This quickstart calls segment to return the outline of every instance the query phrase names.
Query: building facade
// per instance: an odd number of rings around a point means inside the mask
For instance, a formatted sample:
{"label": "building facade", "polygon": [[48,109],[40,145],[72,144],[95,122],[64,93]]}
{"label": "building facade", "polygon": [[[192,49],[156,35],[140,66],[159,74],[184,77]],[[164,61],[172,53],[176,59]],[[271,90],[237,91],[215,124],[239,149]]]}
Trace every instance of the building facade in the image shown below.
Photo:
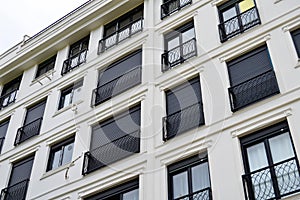
{"label": "building facade", "polygon": [[117,199],[128,200],[211,200],[300,199],[300,168],[299,164],[300,146],[300,3],[295,0],[222,0],[90,0],[40,32],[16,45],[0,56],[0,177],[1,200],[43,200],[48,199],[113,200]]}

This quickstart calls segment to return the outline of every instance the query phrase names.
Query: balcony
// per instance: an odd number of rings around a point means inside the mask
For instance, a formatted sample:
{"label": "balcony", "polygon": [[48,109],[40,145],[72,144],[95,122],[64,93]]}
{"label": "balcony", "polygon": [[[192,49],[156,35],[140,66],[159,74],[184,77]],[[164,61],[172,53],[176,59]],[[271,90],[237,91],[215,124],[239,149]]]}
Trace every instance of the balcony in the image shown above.
{"label": "balcony", "polygon": [[135,68],[118,77],[93,90],[92,105],[96,106],[109,99],[141,83],[141,70],[142,70],[141,66],[139,66]]}
{"label": "balcony", "polygon": [[192,57],[197,56],[196,39],[194,38],[190,40],[186,42],[185,42],[178,46],[162,54],[162,72],[164,72],[170,69],[176,65],[180,64],[184,62],[188,59]]}
{"label": "balcony", "polygon": [[82,174],[85,175],[110,164],[120,160],[140,151],[140,132],[139,130],[125,135],[124,136],[103,145],[84,154],[84,159],[83,170]]}
{"label": "balcony", "polygon": [[161,5],[161,19],[163,19],[168,16],[175,12],[180,10],[184,7],[190,4],[192,4],[192,0],[169,0]]}
{"label": "balcony", "polygon": [[27,179],[4,189],[2,189],[0,199],[3,200],[25,200],[28,186],[29,180]]}
{"label": "balcony", "polygon": [[234,112],[246,106],[257,102],[271,96],[279,93],[280,91],[279,90],[275,73],[272,69],[268,71],[263,73],[250,79],[239,84],[228,89],[229,91],[230,100],[231,104],[231,110]]}
{"label": "balcony", "polygon": [[184,196],[178,197],[180,198],[176,198],[173,200],[190,200],[188,199],[197,200],[212,200],[212,192],[210,187],[203,189],[200,190]]}
{"label": "balcony", "polygon": [[219,24],[219,30],[220,38],[221,42],[224,42],[233,37],[244,32],[245,31],[257,25],[261,24],[257,8],[255,7],[254,7],[226,21]]}
{"label": "balcony", "polygon": [[123,27],[114,33],[104,38],[99,41],[98,52],[98,54],[102,53],[112,47],[129,38],[135,34],[142,31],[143,27],[143,19],[142,17],[138,19],[133,21],[127,25]]}
{"label": "balcony", "polygon": [[70,57],[66,60],[64,61],[63,66],[61,73],[62,76],[66,74],[72,70],[76,68],[83,63],[87,62],[86,61],[87,51],[89,50],[85,49]]}
{"label": "balcony", "polygon": [[299,165],[297,160],[298,159],[294,157],[283,161],[271,166],[266,167],[244,175],[242,177],[244,188],[245,198],[246,200],[265,199],[267,200],[272,199],[280,199],[283,197],[291,194],[300,191],[300,176]]}
{"label": "balcony", "polygon": [[0,154],[1,152],[5,138],[3,137],[1,138],[0,139]]}
{"label": "balcony", "polygon": [[42,118],[38,118],[40,119],[37,119],[32,122],[25,125],[17,130],[17,133],[14,145],[18,145],[28,139],[29,139],[34,136],[38,135],[40,131],[42,120]]}
{"label": "balcony", "polygon": [[202,103],[196,103],[179,111],[172,114],[163,118],[163,140],[165,141],[171,138],[176,136],[178,134],[199,126],[204,124],[204,119],[203,108]]}
{"label": "balcony", "polygon": [[6,107],[15,102],[18,91],[18,89],[16,89],[0,97],[0,109],[2,109]]}

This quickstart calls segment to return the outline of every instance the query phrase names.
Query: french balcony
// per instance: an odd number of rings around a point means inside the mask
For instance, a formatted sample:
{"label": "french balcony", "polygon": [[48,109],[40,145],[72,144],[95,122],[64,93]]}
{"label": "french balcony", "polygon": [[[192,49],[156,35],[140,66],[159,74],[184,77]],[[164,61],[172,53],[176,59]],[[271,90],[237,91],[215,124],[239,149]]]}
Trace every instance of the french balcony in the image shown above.
{"label": "french balcony", "polygon": [[161,19],[163,19],[168,16],[175,12],[180,10],[186,6],[190,4],[192,4],[192,0],[169,0],[161,5]]}
{"label": "french balcony", "polygon": [[204,124],[204,120],[203,107],[201,102],[194,104],[183,109],[179,111],[165,117],[163,117],[163,140],[165,141],[171,138],[176,136],[176,135],[189,130],[193,128],[199,127],[199,126]]}
{"label": "french balcony", "polygon": [[29,180],[30,179],[27,179],[4,189],[2,189],[1,194],[0,200],[25,200],[28,186]]}
{"label": "french balcony", "polygon": [[39,118],[25,125],[17,130],[17,133],[14,145],[18,145],[23,142],[33,137],[34,136],[39,135],[42,122],[43,118]]}
{"label": "french balcony", "polygon": [[104,38],[99,41],[98,52],[98,54],[102,53],[110,48],[131,37],[137,33],[142,31],[143,29],[143,17],[133,21],[127,25],[123,27],[114,33]]}
{"label": "french balcony", "polygon": [[86,62],[87,51],[89,50],[85,49],[70,57],[66,60],[64,61],[63,66],[61,73],[62,76],[66,74],[74,69],[78,67],[82,64]]}
{"label": "french balcony", "polygon": [[212,200],[212,192],[210,187],[203,189],[200,190],[184,196],[178,197],[180,198],[176,198],[173,200]]}
{"label": "french balcony", "polygon": [[244,107],[257,102],[264,99],[279,93],[279,89],[276,78],[275,73],[272,69],[268,71],[263,73],[250,79],[228,89],[229,91],[230,100],[231,104],[231,110],[234,112]]}
{"label": "french balcony", "polygon": [[180,64],[192,57],[197,56],[196,39],[194,38],[190,40],[185,42],[178,46],[162,54],[162,72],[164,72],[172,68],[176,65]]}
{"label": "french balcony", "polygon": [[5,138],[3,137],[1,138],[0,139],[0,154],[1,152]]}
{"label": "french balcony", "polygon": [[117,139],[103,145],[84,154],[84,161],[82,174],[85,175],[103,167],[127,157],[140,152],[140,130],[127,134]]}
{"label": "french balcony", "polygon": [[2,109],[6,107],[15,102],[18,91],[18,89],[14,89],[16,90],[13,90],[10,92],[0,97],[0,109]]}
{"label": "french balcony", "polygon": [[92,106],[96,106],[113,97],[137,85],[141,83],[141,72],[142,68],[143,67],[139,66],[135,68],[118,77],[93,90],[92,102]]}
{"label": "french balcony", "polygon": [[300,176],[299,165],[297,160],[298,159],[294,157],[280,162],[271,166],[265,167],[242,176],[243,183],[245,196],[245,200],[255,200],[262,199],[267,200],[280,199],[285,196],[287,196],[293,193],[300,192]]}
{"label": "french balcony", "polygon": [[256,7],[254,7],[238,15],[219,24],[219,27],[220,41],[223,42],[227,41],[228,39],[233,37],[244,32],[245,31],[257,25],[261,24],[261,23],[258,11]]}

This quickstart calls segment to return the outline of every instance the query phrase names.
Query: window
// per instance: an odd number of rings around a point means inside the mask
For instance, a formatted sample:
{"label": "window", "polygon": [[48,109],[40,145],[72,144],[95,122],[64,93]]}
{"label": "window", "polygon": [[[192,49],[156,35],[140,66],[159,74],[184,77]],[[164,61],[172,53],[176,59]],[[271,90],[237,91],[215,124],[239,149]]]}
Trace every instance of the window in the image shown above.
{"label": "window", "polygon": [[54,69],[56,59],[56,55],[50,58],[38,65],[37,71],[36,73],[36,77],[34,78],[37,78],[51,70]]}
{"label": "window", "polygon": [[210,183],[210,179],[208,161],[207,156],[197,155],[174,164],[168,166],[168,176],[169,200],[195,200],[193,199],[202,200],[211,200],[212,196]]}
{"label": "window", "polygon": [[163,4],[161,6],[161,19],[162,19],[168,16],[177,11],[178,11],[184,7],[192,3],[192,0],[163,0]]}
{"label": "window", "polygon": [[279,93],[277,81],[269,55],[268,50],[266,45],[258,48],[239,57],[228,62],[227,63],[231,87],[229,89],[230,98],[231,104],[231,108],[233,112],[238,110],[246,106],[271,96]]}
{"label": "window", "polygon": [[15,145],[17,145],[23,142],[28,139],[32,138],[34,136],[38,135],[40,131],[41,126],[43,119],[44,112],[46,104],[46,100],[45,100],[27,109],[26,118],[25,116],[24,126],[18,129],[17,134],[15,141]]}
{"label": "window", "polygon": [[260,20],[257,8],[256,7],[254,0],[231,0],[223,4],[218,7],[220,22],[219,26],[220,38],[221,42],[223,42],[234,36],[244,32],[245,31],[261,23]]}
{"label": "window", "polygon": [[162,70],[163,72],[168,70],[178,64],[182,63],[188,59],[192,57],[197,55],[196,43],[194,26],[193,22],[191,22],[165,35],[165,52],[162,56]]}
{"label": "window", "polygon": [[48,162],[47,171],[49,171],[57,168],[71,162],[72,161],[72,157],[74,146],[74,142],[75,138],[73,137],[72,137],[58,144],[52,146],[50,152],[50,154]]}
{"label": "window", "polygon": [[242,176],[246,193],[245,194],[246,199],[256,200],[261,199],[280,199],[284,196],[300,191],[300,186],[299,165],[288,126],[287,122],[284,121],[249,135],[241,138],[241,144],[246,174]]}
{"label": "window", "polygon": [[139,200],[139,182],[138,180],[135,180],[128,182],[114,188],[104,191],[100,193],[87,198],[84,200]]}
{"label": "window", "polygon": [[61,109],[70,105],[75,102],[79,101],[80,97],[80,94],[83,83],[83,80],[82,80],[78,82],[77,82],[71,86],[67,87],[67,88],[62,90],[58,109]]}
{"label": "window", "polygon": [[199,126],[204,124],[204,118],[202,102],[200,83],[199,77],[196,77],[172,89],[166,91],[166,106],[167,116],[163,118],[163,139],[166,140],[176,136],[178,134]]}
{"label": "window", "polygon": [[103,102],[141,83],[141,77],[142,55],[142,51],[138,50],[112,64],[104,70],[100,72],[99,77],[98,83],[98,87],[93,91],[93,102],[92,100],[94,106],[98,105]]}
{"label": "window", "polygon": [[68,59],[64,61],[62,70],[61,75],[64,75],[77,67],[86,61],[87,52],[88,50],[89,40],[89,36],[86,36],[86,37],[75,43],[70,46],[69,54]]}
{"label": "window", "polygon": [[26,199],[26,195],[30,177],[34,159],[34,156],[31,156],[27,158],[17,162],[13,164],[13,165],[10,177],[9,183],[7,188],[2,189],[1,194],[1,199],[8,200],[17,200]]}
{"label": "window", "polygon": [[143,5],[141,5],[115,20],[104,26],[104,30],[103,39],[99,41],[99,46],[98,53],[101,53],[112,47],[116,45],[120,42],[125,40],[129,38],[133,35],[137,33],[142,31],[143,27]]}
{"label": "window", "polygon": [[0,102],[0,109],[1,109],[8,106],[9,105],[15,102],[18,90],[19,90],[20,83],[22,78],[22,75],[9,82],[4,85],[1,93]]}
{"label": "window", "polygon": [[127,111],[120,114],[102,122],[92,127],[92,135],[90,147],[90,151],[85,154],[84,163],[83,174],[85,175],[91,172],[127,157],[140,152],[140,114],[141,110],[140,105],[131,108]]}
{"label": "window", "polygon": [[2,147],[4,142],[8,127],[9,123],[9,119],[8,119],[6,120],[5,120],[1,122],[0,123],[0,152],[1,154]]}
{"label": "window", "polygon": [[291,32],[292,37],[296,50],[298,57],[299,59],[300,57],[300,28],[297,29]]}

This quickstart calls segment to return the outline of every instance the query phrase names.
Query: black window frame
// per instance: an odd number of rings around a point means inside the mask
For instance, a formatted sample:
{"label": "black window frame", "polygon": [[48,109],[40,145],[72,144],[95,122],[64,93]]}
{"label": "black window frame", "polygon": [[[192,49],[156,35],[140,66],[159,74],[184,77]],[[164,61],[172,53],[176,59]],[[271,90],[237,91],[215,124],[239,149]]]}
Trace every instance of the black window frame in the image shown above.
{"label": "black window frame", "polygon": [[[82,79],[78,81],[61,90],[61,92],[58,106],[58,110],[60,110],[73,104],[74,102],[73,103],[74,92],[75,90],[80,88],[83,87],[83,79]],[[70,94],[71,96],[69,100],[71,101],[67,103],[69,104],[65,106],[64,105],[66,96]]]}
{"label": "black window frame", "polygon": [[5,137],[7,133],[9,124],[10,122],[10,118],[3,120],[0,122],[0,130],[1,130],[3,126],[7,126],[5,129],[5,133],[1,133],[2,136],[3,134],[2,138],[0,135],[0,153],[1,155],[3,145],[5,140]]}
{"label": "black window frame", "polygon": [[[49,171],[54,170],[64,165],[61,163],[63,162],[64,148],[69,145],[72,144],[73,144],[72,155],[73,158],[74,148],[75,140],[75,136],[73,136],[60,142],[51,146],[50,149],[49,157],[48,158],[47,167],[46,171],[48,172]],[[58,152],[60,152],[59,162],[57,167],[56,168],[52,168],[53,163],[54,159],[54,154]],[[68,162],[71,163],[71,162],[72,161]],[[66,164],[68,164],[67,162]]]}
{"label": "black window frame", "polygon": [[36,73],[35,78],[36,79],[40,77],[50,71],[50,70],[54,69],[57,56],[57,54],[55,54],[55,55],[44,61],[38,65]]}
{"label": "black window frame", "polygon": [[299,60],[300,58],[300,28],[298,28],[294,30],[289,33],[291,34],[294,45],[298,58]]}
{"label": "black window frame", "polygon": [[[0,99],[0,109],[2,109],[8,106],[16,101],[16,97],[22,80],[23,74],[19,76],[8,82],[2,87]],[[5,100],[6,102],[4,106],[4,104]]]}
{"label": "black window frame", "polygon": [[[161,10],[161,20],[162,20],[167,17],[178,11],[179,11],[183,8],[191,4],[192,4],[192,0],[186,0],[181,6],[180,0],[164,0],[162,1]],[[171,6],[171,10],[170,8]]]}

